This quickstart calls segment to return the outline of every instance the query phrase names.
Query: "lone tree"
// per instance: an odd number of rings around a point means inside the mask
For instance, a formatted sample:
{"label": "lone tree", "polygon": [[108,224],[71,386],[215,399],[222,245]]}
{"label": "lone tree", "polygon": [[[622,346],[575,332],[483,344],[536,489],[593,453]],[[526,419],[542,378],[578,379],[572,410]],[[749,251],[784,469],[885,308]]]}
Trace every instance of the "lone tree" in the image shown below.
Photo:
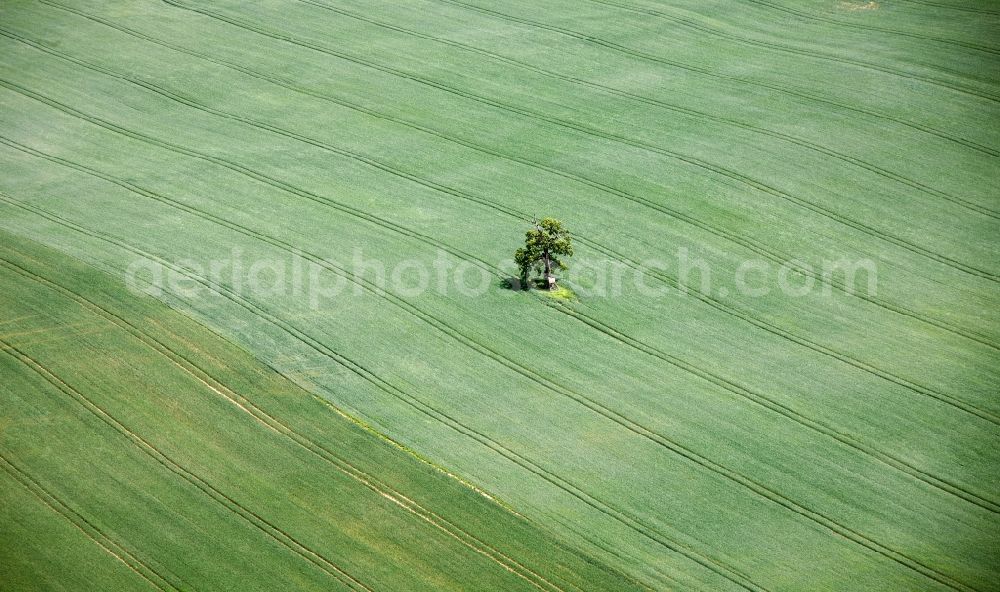
{"label": "lone tree", "polygon": [[514,257],[515,261],[519,268],[523,285],[528,286],[532,272],[542,272],[548,289],[555,289],[555,279],[552,273],[553,269],[567,269],[560,256],[573,256],[573,249],[569,234],[560,221],[552,218],[545,218],[540,221],[535,221],[532,228],[525,233],[525,246],[517,250]]}

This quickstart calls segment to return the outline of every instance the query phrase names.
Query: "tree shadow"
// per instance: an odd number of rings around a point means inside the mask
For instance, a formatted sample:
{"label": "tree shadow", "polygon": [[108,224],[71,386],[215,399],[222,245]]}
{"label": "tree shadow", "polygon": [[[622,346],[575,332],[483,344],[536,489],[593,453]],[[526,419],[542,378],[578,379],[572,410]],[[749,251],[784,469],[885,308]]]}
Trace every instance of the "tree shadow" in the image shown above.
{"label": "tree shadow", "polygon": [[548,292],[550,291],[545,280],[541,278],[529,279],[526,284],[520,277],[509,276],[499,279],[499,285],[504,289],[515,291],[539,290]]}
{"label": "tree shadow", "polygon": [[508,276],[499,280],[500,286],[504,289],[515,291],[525,291],[529,288],[518,277]]}

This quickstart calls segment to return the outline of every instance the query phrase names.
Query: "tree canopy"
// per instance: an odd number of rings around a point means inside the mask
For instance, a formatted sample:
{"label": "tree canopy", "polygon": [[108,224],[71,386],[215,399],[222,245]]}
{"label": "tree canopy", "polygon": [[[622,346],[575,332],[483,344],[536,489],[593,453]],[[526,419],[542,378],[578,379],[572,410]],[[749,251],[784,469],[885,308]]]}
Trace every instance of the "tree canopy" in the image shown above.
{"label": "tree canopy", "polygon": [[535,221],[532,228],[525,233],[525,246],[516,250],[514,258],[520,272],[522,282],[527,286],[531,278],[532,274],[541,272],[546,280],[551,277],[554,269],[564,270],[568,268],[561,257],[573,256],[572,242],[569,233],[560,221],[553,218],[545,218],[540,221]]}

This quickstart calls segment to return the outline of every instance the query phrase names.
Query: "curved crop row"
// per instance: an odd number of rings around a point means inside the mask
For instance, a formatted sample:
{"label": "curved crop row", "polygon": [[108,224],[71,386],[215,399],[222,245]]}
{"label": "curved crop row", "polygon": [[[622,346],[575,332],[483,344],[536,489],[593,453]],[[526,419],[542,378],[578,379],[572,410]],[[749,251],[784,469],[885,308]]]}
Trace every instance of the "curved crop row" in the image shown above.
{"label": "curved crop row", "polygon": [[[27,490],[53,512],[66,520],[95,544],[161,592],[188,590],[197,590],[185,582],[178,584],[172,583],[171,579],[177,579],[177,575],[171,574],[169,579],[145,561],[137,557],[135,553],[114,540],[90,520],[72,508],[23,469],[17,466],[0,451],[0,468]],[[0,344],[0,349],[10,354],[4,346]]]}
{"label": "curved crop row", "polygon": [[[179,353],[148,332],[76,292],[38,275],[11,261],[0,257],[0,265],[71,299],[132,335],[136,339],[168,360],[174,366],[197,380],[263,425],[290,440],[372,491],[392,501],[394,505],[417,516],[450,536],[541,590],[564,590],[506,554],[429,509],[369,473],[362,470],[329,448],[304,435],[264,410],[245,396],[234,391],[192,360]],[[81,232],[87,232],[84,228],[50,214],[47,219]],[[349,418],[347,413],[335,407],[336,413]],[[40,208],[28,208],[31,212],[41,215]],[[116,246],[122,247],[123,243],[115,241]]]}
{"label": "curved crop row", "polygon": [[[995,102],[1000,102],[1000,96],[968,86],[916,74],[866,61],[832,56],[816,52],[787,47],[783,47],[782,51],[798,54],[843,64],[856,66],[940,87],[952,91]],[[516,16],[456,0],[436,0],[435,1],[459,6],[466,9],[489,14],[501,19],[549,30],[640,58],[653,61],[665,61],[664,58],[585,33]],[[776,49],[782,46],[731,36],[751,44]],[[173,0],[162,0],[173,5],[180,4]]]}
{"label": "curved crop row", "polygon": [[375,591],[318,552],[302,544],[290,534],[241,504],[206,481],[177,463],[141,436],[133,432],[113,416],[18,348],[0,339],[0,349],[9,354],[129,441],[159,464],[188,483],[200,492],[289,550],[333,577],[352,590]]}
{"label": "curved crop row", "polygon": [[[747,237],[736,234],[669,207],[597,181],[522,157],[504,154],[415,124],[405,124],[412,128],[425,131],[443,139],[571,180],[647,207],[745,248],[781,265],[788,265],[800,273],[820,281],[827,281],[844,294],[862,299],[892,312],[913,318],[995,349],[1000,348],[987,337],[868,294],[851,291],[844,281],[834,278],[823,278],[814,270],[797,262],[794,258]],[[210,114],[233,120],[297,140],[344,157],[352,159],[431,189],[477,203],[521,220],[531,220],[528,215],[497,203],[429,180],[359,153],[334,146],[322,141],[276,126],[218,110],[149,82],[131,77],[69,55],[55,49],[0,28],[0,34],[75,64],[130,83],[169,99]],[[320,199],[342,211],[398,232],[405,228],[342,203],[314,195],[312,199]],[[446,246],[425,235],[420,235],[423,241],[441,248]],[[396,120],[376,113],[372,117]],[[407,236],[417,236],[411,231],[406,231]],[[461,252],[460,256],[471,257],[467,253]],[[363,109],[369,115],[371,110]]]}
{"label": "curved crop row", "polygon": [[[299,251],[286,243],[231,222],[207,215],[214,221],[234,230],[297,254],[333,271],[383,297],[473,349],[551,391],[574,401],[636,434],[697,465],[742,486],[764,498],[862,546],[928,577],[957,589],[965,589],[961,583],[913,558],[887,547],[817,511],[807,508],[776,491],[691,450],[679,443],[626,417],[590,398],[548,379],[504,356],[495,350],[468,338],[446,323],[424,312],[402,299],[383,292],[362,278],[351,277],[347,272],[305,251]],[[175,203],[158,195],[155,199],[166,203]],[[190,212],[193,208],[178,204],[174,206]],[[150,192],[139,189],[145,194]]]}
{"label": "curved crop row", "polygon": [[942,8],[952,10],[963,11],[992,16],[1000,16],[1000,11],[993,11],[979,8],[962,6],[951,4],[937,2],[933,2],[928,0],[899,0],[905,2],[938,8]]}
{"label": "curved crop row", "polygon": [[813,419],[778,401],[731,380],[697,366],[624,333],[578,310],[550,300],[545,303],[560,312],[576,319],[617,341],[714,384],[736,396],[749,400],[766,409],[829,437],[888,466],[901,471],[929,485],[947,492],[992,513],[1000,513],[1000,504],[959,484],[930,474],[888,453],[872,448],[855,437],[821,421]]}
{"label": "curved crop row", "polygon": [[[1000,276],[963,263],[920,246],[910,241],[871,227],[842,215],[821,205],[792,195],[743,174],[709,162],[644,142],[571,121],[549,116],[535,111],[458,89],[436,81],[344,53],[315,43],[302,40],[264,29],[256,25],[203,9],[177,5],[184,8],[260,34],[360,64],[510,112],[572,130],[591,136],[630,146],[661,155],[732,180],[774,197],[782,199],[866,234],[964,272],[1000,283]],[[162,0],[173,5],[173,0]]]}
{"label": "curved crop row", "polygon": [[[994,423],[1000,422],[998,418],[991,413],[952,396],[914,383],[854,358],[848,355],[823,346],[754,317],[748,313],[742,312],[709,296],[696,293],[696,297],[719,310],[751,323],[774,334],[810,348],[817,352],[834,358],[863,371],[870,373],[920,394],[932,397],[962,409]],[[462,194],[446,188],[446,192],[465,199],[469,199],[521,219],[529,219],[525,215],[504,206]],[[614,258],[624,262],[628,262],[624,256],[592,241],[586,241],[578,237],[581,242],[585,242],[600,252],[613,254]],[[676,279],[661,273],[657,270],[653,270],[653,275],[670,285],[676,285]],[[955,328],[931,322],[937,326],[951,330]],[[899,312],[906,314],[911,311],[900,308]],[[561,173],[556,169],[546,169],[557,174]],[[158,42],[150,37],[142,36],[150,41]],[[310,194],[309,199],[319,197]],[[103,24],[113,25],[102,20]],[[441,243],[432,243],[439,247]],[[987,345],[994,345],[989,341]],[[926,316],[923,320],[930,319]],[[317,94],[313,96],[323,97]],[[636,265],[635,261],[630,264]]]}
{"label": "curved crop row", "polygon": [[[872,31],[938,43],[975,50],[1000,56],[1000,48],[963,41],[908,31],[846,21],[805,11],[792,8],[764,0],[746,0],[749,2],[763,7],[793,15],[806,20],[828,23],[840,27],[862,31]],[[664,14],[657,10],[623,4],[609,0],[591,0],[589,1],[616,7],[626,10],[640,12],[644,14],[661,15],[672,20],[673,16]]]}
{"label": "curved crop row", "polygon": [[[721,74],[699,67],[679,62],[669,62],[672,66],[722,80],[765,88],[784,94],[827,105],[838,109],[852,112],[887,121],[953,142],[990,156],[1000,157],[1000,150],[980,144],[966,138],[954,135],[947,131],[914,121],[906,120],[888,113],[877,112],[861,106],[851,105],[805,91],[770,83]],[[204,57],[204,55],[148,35],[109,20],[73,7],[61,4],[52,0],[36,0],[41,3],[68,12],[153,43],[192,55]]]}
{"label": "curved crop row", "polygon": [[[948,403],[995,423],[997,419],[988,412],[954,397],[915,384],[892,375],[871,365],[854,359],[846,355],[821,346],[799,336],[794,336],[784,330],[769,324],[746,313],[742,313],[710,297],[697,293],[700,299],[718,309],[748,321],[774,334],[791,339],[795,343],[809,347],[815,351],[832,356],[853,366],[910,389]],[[204,154],[148,137],[114,125],[99,119],[93,120],[88,116],[73,109],[39,96],[39,100],[58,108],[68,109],[70,113],[107,128],[137,139],[151,142],[158,146],[200,158],[231,169],[299,196],[326,204],[326,199],[311,193],[303,191],[226,160]],[[403,229],[406,236],[416,236],[418,239],[448,251],[459,257],[468,259],[482,268],[495,273],[488,263],[464,253],[456,251],[449,246],[424,236]],[[365,217],[365,219],[391,230],[401,228],[394,224]],[[612,252],[598,243],[590,243],[600,251],[607,253]],[[30,153],[46,158],[50,156],[28,149]],[[654,277],[662,277],[666,275],[654,270]],[[2,140],[17,149],[25,148],[19,144],[14,145]],[[620,254],[615,254],[616,259],[625,260]],[[404,301],[401,301],[404,308],[410,305]],[[463,197],[450,189],[449,193]],[[668,283],[675,280],[667,276]],[[85,172],[93,173],[92,169],[86,169]],[[64,160],[52,157],[61,163]],[[227,220],[222,222],[223,226],[228,224]],[[288,244],[280,247],[288,249]],[[69,164],[75,168],[79,165]],[[346,213],[353,213],[350,209]],[[102,178],[109,179],[99,174]]]}
{"label": "curved crop row", "polygon": [[[785,331],[764,321],[741,312],[719,302],[709,296],[698,293],[696,295],[705,302],[722,311],[747,321],[776,335],[791,339],[796,343],[806,346],[815,351],[828,355],[833,355],[837,359],[860,369],[870,372],[895,383],[950,404],[988,420],[997,423],[998,419],[989,412],[976,406],[947,395],[914,384],[889,374],[866,363],[855,360],[797,336],[792,336]],[[583,237],[577,237],[580,241],[626,264],[637,265],[633,261],[597,243],[590,241]],[[678,286],[675,279],[657,270],[651,270],[652,275],[674,287]],[[498,273],[490,265],[480,259],[467,259],[493,273]],[[290,252],[295,252],[295,247],[284,243],[275,245]],[[227,221],[208,215],[213,221],[228,226],[232,224]],[[400,300],[396,303],[404,309],[412,311],[409,303]],[[79,165],[69,164],[74,168],[93,174],[91,169],[79,169]],[[11,144],[5,139],[0,140],[15,148],[21,149],[26,147]],[[116,183],[114,179],[99,173],[99,177]],[[29,149],[32,154],[42,157],[48,156]],[[196,209],[197,215],[205,217],[206,213]],[[447,246],[435,241],[435,245],[446,249]],[[135,190],[131,184],[126,184],[122,187]],[[186,211],[191,206],[182,206]],[[323,265],[328,263],[318,259]],[[262,237],[254,234],[255,239]],[[62,158],[56,160],[62,163]],[[453,333],[455,328],[449,328]],[[512,215],[521,215],[516,212]],[[268,240],[272,244],[276,244]]]}
{"label": "curved crop row", "polygon": [[[607,85],[559,73],[468,44],[454,41],[391,24],[314,0],[298,0],[301,2],[319,7],[331,12],[390,30],[454,47],[486,57],[492,60],[534,72],[546,77],[556,79],[591,88],[640,103],[653,106],[699,119],[736,127],[778,139],[839,160],[849,165],[863,169],[888,179],[995,219],[1000,219],[1000,213],[970,201],[929,186],[901,174],[890,171],[868,161],[842,153],[826,146],[812,142],[806,139],[731,118],[673,104],[663,100],[631,92]],[[195,52],[184,51],[190,55],[211,59]],[[228,63],[219,63],[231,68]]]}
{"label": "curved crop row", "polygon": [[[424,415],[445,425],[456,432],[473,439],[517,465],[560,489],[664,548],[679,553],[736,584],[750,590],[765,590],[747,580],[741,583],[742,576],[732,569],[674,539],[660,533],[635,516],[585,492],[580,488],[471,427],[467,426],[452,416],[383,379],[369,369],[333,350],[324,344],[227,288],[161,258],[116,239],[88,230],[48,213],[45,218],[157,262],[213,291],[287,334],[293,339],[341,366],[375,387]],[[24,206],[42,215],[40,208],[0,197],[3,201]],[[347,275],[349,281],[355,281],[354,277]],[[335,268],[333,273],[343,273]]]}

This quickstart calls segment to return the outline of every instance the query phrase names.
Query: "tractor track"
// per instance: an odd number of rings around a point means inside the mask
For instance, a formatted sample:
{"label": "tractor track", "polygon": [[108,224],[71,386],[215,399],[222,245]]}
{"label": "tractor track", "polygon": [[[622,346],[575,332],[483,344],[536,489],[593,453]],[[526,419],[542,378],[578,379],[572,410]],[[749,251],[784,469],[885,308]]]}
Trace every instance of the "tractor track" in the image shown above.
{"label": "tractor track", "polygon": [[137,447],[162,466],[188,483],[203,494],[260,531],[273,540],[334,578],[350,589],[374,592],[371,588],[316,551],[301,543],[291,535],[219,490],[197,475],[186,469],[122,423],[88,398],[38,362],[16,347],[0,339],[0,349],[15,358],[50,384],[69,397]]}
{"label": "tractor track", "polygon": [[[222,397],[266,427],[293,442],[375,493],[423,520],[541,590],[564,590],[542,576],[438,514],[424,507],[409,497],[356,466],[329,448],[309,438],[267,412],[245,396],[237,393],[190,359],[120,316],[77,293],[0,256],[0,265],[8,269],[67,297],[130,334],[136,339],[168,360],[175,366]],[[348,416],[344,411],[336,409],[341,415]],[[568,584],[579,590],[574,584]]]}
{"label": "tractor track", "polygon": [[[432,131],[427,131],[438,137],[535,168],[625,199],[661,213],[745,248],[781,265],[788,265],[803,275],[829,284],[848,296],[853,296],[895,313],[912,318],[1000,351],[1000,347],[985,336],[864,293],[853,291],[842,281],[833,277],[825,278],[789,255],[775,251],[757,241],[735,234],[652,200],[623,191],[594,180],[557,169],[529,159],[510,156]],[[154,84],[127,76],[71,56],[8,31],[0,27],[0,34],[72,63],[127,82],[171,100],[216,116],[228,119],[291,138],[346,158],[352,159],[433,190],[473,202],[523,221],[531,219],[527,214],[464,191],[440,184],[359,153],[337,147],[316,139],[275,126],[215,109]],[[380,225],[385,228],[419,238],[423,241],[443,249],[451,248],[428,237],[342,203],[310,193],[311,199],[319,199],[343,212]],[[466,253],[450,249],[451,254],[462,257],[471,257]],[[144,139],[160,140],[143,135]]]}
{"label": "tractor track", "polygon": [[634,147],[672,159],[731,180],[761,192],[784,200],[863,233],[901,248],[934,260],[949,267],[996,282],[1000,282],[1000,276],[968,265],[915,244],[907,240],[876,229],[841,215],[819,204],[797,197],[740,173],[703,160],[586,125],[546,115],[532,110],[485,97],[385,65],[357,57],[308,41],[297,39],[292,36],[267,30],[253,24],[199,8],[188,7],[169,0],[160,1],[210,17],[256,33],[362,65],[506,111],[561,127],[574,130],[582,134]]}
{"label": "tractor track", "polygon": [[[60,222],[69,227],[158,262],[214,291],[259,318],[278,328],[299,342],[422,414],[442,423],[454,431],[478,442],[520,467],[655,543],[669,550],[680,554],[745,589],[766,592],[765,588],[755,585],[745,576],[689,547],[658,532],[630,513],[615,508],[606,502],[588,494],[578,487],[480,432],[462,423],[457,419],[386,381],[364,366],[331,349],[326,345],[228,289],[158,257],[114,238],[107,238],[71,223]],[[57,217],[51,214],[48,218],[55,222]],[[5,202],[17,201],[3,198]]]}
{"label": "tractor track", "polygon": [[[176,584],[141,559],[133,552],[113,539],[86,517],[73,509],[50,490],[46,488],[36,479],[15,464],[0,450],[0,468],[53,512],[66,520],[92,542],[123,564],[130,570],[161,592],[188,590],[197,589],[186,583]],[[171,579],[180,579],[175,575],[170,573]],[[3,351],[8,351],[0,346]]]}
{"label": "tractor track", "polygon": [[[467,10],[491,15],[496,18],[551,31],[623,53],[641,59],[674,65],[672,61],[601,38],[562,27],[511,15],[458,0],[433,0],[440,3],[446,3],[461,7]],[[789,52],[842,64],[871,70],[931,85],[993,102],[1000,102],[1000,95],[926,76],[917,75],[906,71],[859,60],[844,58],[793,48],[785,48]],[[756,45],[768,46],[767,42],[755,42],[745,40]],[[174,5],[177,0],[160,0]],[[773,45],[768,49],[776,49]]]}
{"label": "tractor track", "polygon": [[[759,496],[819,525],[828,530],[938,582],[958,590],[970,590],[965,585],[915,559],[885,546],[821,513],[807,508],[760,483],[709,459],[675,441],[628,418],[592,399],[569,389],[519,364],[496,351],[465,336],[445,323],[390,294],[385,293],[362,278],[355,278],[341,270],[340,274],[375,294],[396,302],[402,307],[460,342],[558,395],[566,397],[626,429],[707,470],[746,488]],[[336,360],[343,357],[329,350],[321,343],[309,338],[314,349]],[[363,377],[375,374],[353,362],[349,366],[340,362]],[[276,246],[281,243],[245,228],[243,234],[249,232],[254,236]],[[322,259],[313,260],[307,252],[290,250],[320,265],[324,263]],[[456,420],[427,405],[432,410],[465,429],[469,429]],[[243,227],[224,221],[227,227],[234,229]],[[364,374],[350,366],[358,366]],[[482,434],[471,430],[477,435],[489,439]],[[324,267],[331,268],[327,262]],[[489,446],[499,453],[497,448]]]}
{"label": "tractor track", "polygon": [[[1000,213],[968,200],[960,198],[874,164],[802,138],[768,128],[674,104],[654,98],[545,69],[474,46],[423,33],[374,19],[314,0],[297,0],[344,16],[390,30],[439,43],[484,56],[490,59],[537,73],[547,77],[595,89],[601,92],[623,97],[639,103],[650,105],[697,119],[723,124],[765,135],[823,154],[932,196],[952,202],[962,207],[995,219],[1000,219]],[[388,118],[383,114],[378,114],[382,118]],[[409,128],[414,124],[407,123]],[[440,131],[433,134],[440,135]]]}

